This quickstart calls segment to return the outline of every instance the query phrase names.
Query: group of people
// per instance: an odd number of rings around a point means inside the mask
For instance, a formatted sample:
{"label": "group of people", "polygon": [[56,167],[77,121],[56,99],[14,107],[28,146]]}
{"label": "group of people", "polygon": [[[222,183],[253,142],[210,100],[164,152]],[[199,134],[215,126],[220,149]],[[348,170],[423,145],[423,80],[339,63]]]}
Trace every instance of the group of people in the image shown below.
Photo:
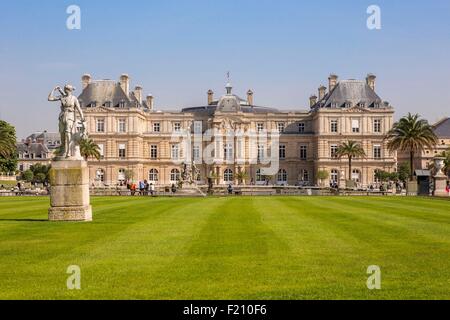
{"label": "group of people", "polygon": [[134,196],[137,192],[141,195],[149,195],[149,193],[152,197],[155,193],[155,187],[153,183],[150,183],[146,180],[142,180],[144,181],[139,181],[137,184],[133,182],[129,183],[127,183],[127,189],[131,191],[131,195]]}

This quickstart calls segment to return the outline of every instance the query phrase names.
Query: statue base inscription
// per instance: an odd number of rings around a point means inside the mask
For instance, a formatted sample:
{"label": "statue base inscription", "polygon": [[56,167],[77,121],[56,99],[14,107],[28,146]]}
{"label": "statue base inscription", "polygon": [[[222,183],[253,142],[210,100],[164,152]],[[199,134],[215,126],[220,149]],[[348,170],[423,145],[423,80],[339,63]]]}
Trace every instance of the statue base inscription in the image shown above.
{"label": "statue base inscription", "polygon": [[51,187],[50,198],[51,206],[48,212],[48,217],[50,221],[92,221],[92,209],[90,205],[89,186],[89,173],[86,161],[82,160],[61,160],[57,158],[55,161],[52,161],[52,167],[50,173],[50,181]]}

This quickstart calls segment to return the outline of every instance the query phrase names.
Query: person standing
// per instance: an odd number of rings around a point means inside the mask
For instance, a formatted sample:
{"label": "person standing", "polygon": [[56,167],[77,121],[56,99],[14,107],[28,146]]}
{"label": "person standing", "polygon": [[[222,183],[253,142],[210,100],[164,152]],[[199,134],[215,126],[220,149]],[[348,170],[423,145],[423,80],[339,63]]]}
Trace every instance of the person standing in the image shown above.
{"label": "person standing", "polygon": [[154,196],[155,187],[154,187],[153,183],[150,183],[149,187],[151,196]]}

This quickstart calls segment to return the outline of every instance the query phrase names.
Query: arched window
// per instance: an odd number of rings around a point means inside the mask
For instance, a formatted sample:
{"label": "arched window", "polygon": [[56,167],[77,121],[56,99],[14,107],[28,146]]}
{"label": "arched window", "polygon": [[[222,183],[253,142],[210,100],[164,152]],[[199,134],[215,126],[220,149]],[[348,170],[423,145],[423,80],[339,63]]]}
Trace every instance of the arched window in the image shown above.
{"label": "arched window", "polygon": [[104,178],[105,174],[103,169],[98,169],[96,172],[96,180],[99,181],[104,182]]}
{"label": "arched window", "polygon": [[332,170],[331,171],[331,181],[334,182],[338,182],[339,176],[338,170],[334,169]]}
{"label": "arched window", "polygon": [[125,182],[126,178],[125,171],[126,170],[122,168],[118,170],[118,181],[122,183]]}
{"label": "arched window", "polygon": [[180,171],[177,169],[172,169],[170,175],[170,181],[173,182],[178,182],[180,179]]}
{"label": "arched window", "polygon": [[157,169],[151,169],[149,172],[149,181],[152,182],[157,182],[159,177],[159,173]]}
{"label": "arched window", "polygon": [[224,172],[224,182],[232,182],[233,180],[233,171],[230,169],[226,169]]}
{"label": "arched window", "polygon": [[357,169],[353,169],[352,172],[352,180],[355,182],[359,183],[361,179],[361,175],[359,170]]}
{"label": "arched window", "polygon": [[287,182],[287,171],[285,169],[281,169],[278,171],[277,180],[279,182]]}

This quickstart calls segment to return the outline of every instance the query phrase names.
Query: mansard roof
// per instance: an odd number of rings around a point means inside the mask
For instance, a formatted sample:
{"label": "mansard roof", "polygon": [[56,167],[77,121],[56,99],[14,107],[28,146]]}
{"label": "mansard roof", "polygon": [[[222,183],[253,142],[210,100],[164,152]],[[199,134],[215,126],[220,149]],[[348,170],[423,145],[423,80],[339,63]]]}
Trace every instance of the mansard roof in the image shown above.
{"label": "mansard roof", "polygon": [[33,153],[34,154],[38,154],[47,153],[50,151],[49,150],[44,144],[40,143],[29,143],[29,144],[21,142],[17,144],[17,152],[20,154],[24,154],[22,153],[28,152],[29,154]]}
{"label": "mansard roof", "polygon": [[443,119],[434,125],[433,124],[434,132],[438,138],[450,138],[450,118],[446,118],[444,119]]}
{"label": "mansard roof", "polygon": [[119,107],[121,102],[125,103],[124,104],[123,108],[130,108],[137,107],[141,105],[137,100],[134,94],[127,95],[123,90],[119,83],[113,80],[95,80],[90,83],[87,86],[83,91],[78,98],[83,107],[90,107],[94,105],[99,106],[109,106],[106,104],[111,103],[110,107]]}
{"label": "mansard roof", "polygon": [[318,101],[312,108],[316,109],[319,108],[341,108],[350,106],[351,107],[359,105],[369,108],[373,108],[382,107],[382,100],[366,82],[361,80],[340,80],[333,89],[324,96],[322,100]]}

